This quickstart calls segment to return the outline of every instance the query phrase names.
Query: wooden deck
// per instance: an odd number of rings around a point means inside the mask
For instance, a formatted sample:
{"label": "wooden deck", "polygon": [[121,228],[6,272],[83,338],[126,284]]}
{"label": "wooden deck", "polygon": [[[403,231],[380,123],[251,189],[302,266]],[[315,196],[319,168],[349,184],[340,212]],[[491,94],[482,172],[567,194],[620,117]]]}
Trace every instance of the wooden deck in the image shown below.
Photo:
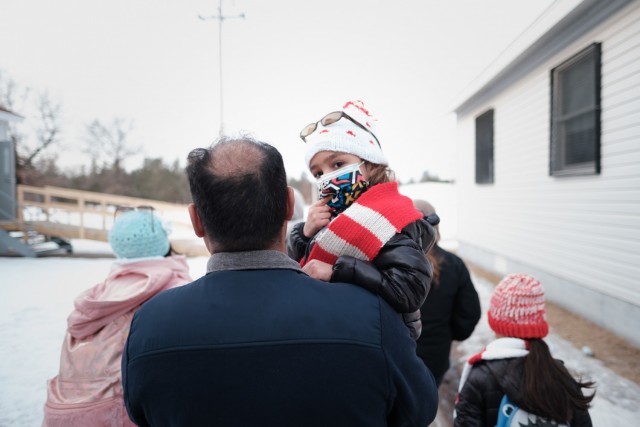
{"label": "wooden deck", "polygon": [[[191,229],[186,212],[186,205],[169,203],[153,200],[76,190],[51,186],[39,187],[17,185],[16,194],[19,207],[16,220],[8,220],[0,221],[0,228],[8,232],[17,231],[25,233],[33,232],[48,236],[54,236],[66,239],[85,239],[108,242],[108,231],[113,223],[115,210],[119,206],[152,206],[160,217],[174,225],[174,229]],[[175,250],[188,256],[208,256],[203,242],[193,239],[186,239],[179,236],[173,238],[169,235],[171,243]]]}

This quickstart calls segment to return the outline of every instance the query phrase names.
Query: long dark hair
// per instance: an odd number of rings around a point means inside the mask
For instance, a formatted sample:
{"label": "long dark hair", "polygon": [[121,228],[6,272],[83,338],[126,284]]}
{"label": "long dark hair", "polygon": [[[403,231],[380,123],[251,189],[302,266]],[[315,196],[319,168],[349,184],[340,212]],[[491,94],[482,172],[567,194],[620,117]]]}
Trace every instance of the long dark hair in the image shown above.
{"label": "long dark hair", "polygon": [[434,287],[438,287],[440,283],[440,273],[442,266],[446,262],[441,256],[441,255],[436,252],[437,243],[435,243],[431,249],[426,253],[427,258],[431,264],[433,269],[432,278],[432,284]]}
{"label": "long dark hair", "polygon": [[[442,266],[446,262],[438,245],[440,238],[439,229],[437,225],[434,227],[436,235],[436,242],[429,250],[425,251],[425,255],[432,266],[433,271],[432,278],[432,283],[434,287],[438,287],[440,282],[440,274]],[[429,215],[436,213],[435,208],[430,203],[425,200],[419,199],[413,199],[414,207],[422,213],[425,218]]]}
{"label": "long dark hair", "polygon": [[520,388],[527,399],[527,410],[531,412],[559,422],[572,421],[576,410],[587,410],[596,392],[586,396],[582,394],[581,388],[593,388],[596,383],[588,381],[583,382],[575,379],[561,362],[553,358],[546,343],[541,339],[529,339],[529,353],[523,360],[523,374],[521,379]]}

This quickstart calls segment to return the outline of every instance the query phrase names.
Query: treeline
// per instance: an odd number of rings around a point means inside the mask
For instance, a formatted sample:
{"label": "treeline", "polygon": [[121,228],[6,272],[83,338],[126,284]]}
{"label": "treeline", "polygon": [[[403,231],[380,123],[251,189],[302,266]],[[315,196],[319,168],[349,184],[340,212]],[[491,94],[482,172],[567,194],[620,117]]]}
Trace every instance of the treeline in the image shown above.
{"label": "treeline", "polygon": [[167,165],[161,158],[145,158],[141,166],[136,169],[126,171],[123,165],[126,160],[142,151],[140,144],[133,141],[130,134],[134,128],[134,120],[127,118],[95,119],[84,125],[81,139],[82,149],[89,159],[88,164],[71,170],[61,170],[58,166],[58,156],[63,155],[64,135],[63,105],[44,91],[37,91],[19,84],[5,72],[0,69],[0,108],[18,114],[24,118],[23,122],[9,124],[8,136],[14,147],[16,182],[20,184],[39,186],[49,185],[82,190],[158,200],[176,203],[187,203],[191,200],[184,168],[177,160]]}
{"label": "treeline", "polygon": [[[27,185],[40,186],[48,185],[87,191],[112,194],[163,201],[171,203],[190,203],[191,199],[185,167],[177,160],[169,164],[164,162],[162,158],[145,158],[141,167],[127,172],[118,166],[105,166],[99,167],[95,162],[89,167],[81,167],[76,171],[62,171],[57,167],[54,159],[44,159],[37,162],[31,168],[21,168],[20,182]],[[300,191],[307,203],[314,201],[316,196],[315,187],[303,172],[299,179],[289,177],[288,184]]]}
{"label": "treeline", "polygon": [[190,203],[191,199],[185,169],[177,160],[170,164],[165,163],[161,158],[145,158],[141,167],[130,171],[126,171],[119,167],[107,166],[98,166],[95,162],[89,167],[82,167],[73,172],[67,171],[60,171],[53,160],[38,161],[38,167],[27,170],[22,170],[21,182],[24,184],[38,186],[49,185],[88,191],[165,201],[172,203]]}

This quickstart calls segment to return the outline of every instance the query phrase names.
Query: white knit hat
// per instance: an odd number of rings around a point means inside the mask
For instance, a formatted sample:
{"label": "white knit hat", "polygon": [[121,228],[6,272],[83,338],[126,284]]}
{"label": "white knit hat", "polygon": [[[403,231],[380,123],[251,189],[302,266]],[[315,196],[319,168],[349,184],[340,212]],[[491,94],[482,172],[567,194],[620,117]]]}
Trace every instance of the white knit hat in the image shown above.
{"label": "white knit hat", "polygon": [[366,131],[347,118],[343,118],[324,127],[321,123],[317,123],[317,129],[311,134],[305,138],[308,148],[304,157],[308,167],[314,155],[321,151],[331,151],[349,153],[375,164],[388,165],[388,161],[384,155],[380,146],[372,134],[376,136],[376,120],[365,107],[361,100],[347,101],[341,110],[372,133]]}

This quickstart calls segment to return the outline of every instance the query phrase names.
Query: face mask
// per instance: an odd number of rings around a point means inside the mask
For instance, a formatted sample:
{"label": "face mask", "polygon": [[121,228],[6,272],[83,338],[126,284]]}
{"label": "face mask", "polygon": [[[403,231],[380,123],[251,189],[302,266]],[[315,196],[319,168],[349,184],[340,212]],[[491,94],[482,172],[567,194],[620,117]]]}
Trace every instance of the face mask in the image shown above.
{"label": "face mask", "polygon": [[360,167],[364,162],[357,164],[351,164],[328,174],[323,175],[316,183],[318,189],[319,199],[330,196],[331,200],[326,204],[334,209],[336,213],[340,213],[352,204],[368,188],[369,184],[361,174]]}

